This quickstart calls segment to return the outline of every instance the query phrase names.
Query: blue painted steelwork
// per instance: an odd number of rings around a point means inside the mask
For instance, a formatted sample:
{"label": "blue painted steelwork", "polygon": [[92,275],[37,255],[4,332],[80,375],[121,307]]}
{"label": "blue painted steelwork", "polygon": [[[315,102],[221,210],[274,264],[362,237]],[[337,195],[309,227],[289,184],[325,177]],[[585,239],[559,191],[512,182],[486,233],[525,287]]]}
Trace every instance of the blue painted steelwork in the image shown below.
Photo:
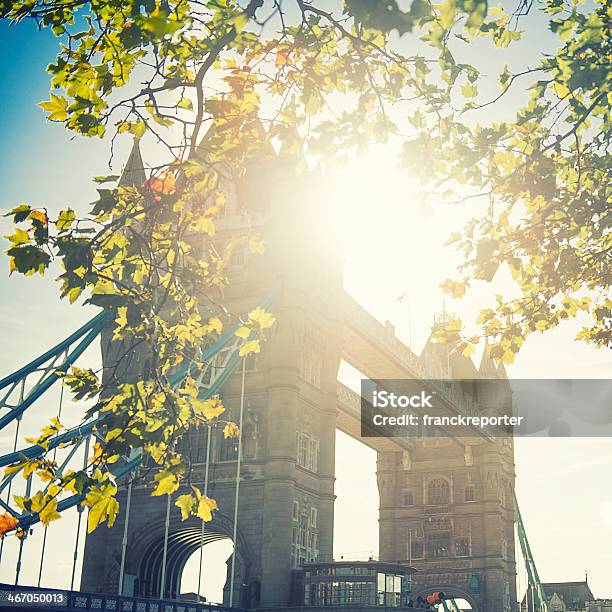
{"label": "blue painted steelwork", "polygon": [[[82,436],[91,434],[96,426],[102,422],[103,417],[99,417],[82,425],[74,427],[55,437],[50,440],[46,449],[42,446],[36,445],[0,456],[0,467],[4,467],[24,459],[32,459],[46,454],[48,451]],[[235,327],[221,336],[202,353],[201,360],[205,361],[211,359],[231,342],[237,340],[234,335]],[[211,388],[213,393],[217,392],[238,362],[238,358],[234,358],[231,363],[218,377],[214,378],[214,383]],[[172,387],[181,382],[189,371],[190,366],[185,366],[171,376],[169,381]],[[211,391],[208,391],[206,395],[210,395]]]}
{"label": "blue painted steelwork", "polygon": [[[518,537],[527,572],[529,585],[534,597],[537,608],[540,612],[549,612],[549,604],[547,596],[540,580],[539,575],[527,537],[516,495],[514,495],[514,503],[515,517]],[[526,593],[529,594],[529,588]]]}
{"label": "blue painted steelwork", "polygon": [[15,452],[0,456],[0,467],[4,467],[20,461],[24,459],[32,459],[45,454],[50,450],[67,443],[73,441],[77,438],[89,435],[93,432],[94,427],[100,422],[100,419],[95,419],[82,425],[71,428],[50,440],[46,449],[38,445],[33,445]]}
{"label": "blue painted steelwork", "polygon": [[68,349],[75,341],[94,329],[101,330],[109,319],[112,313],[106,311],[102,311],[91,319],[80,328],[54,347],[42,354],[26,365],[4,378],[0,380],[0,389],[18,381],[26,375],[36,370],[47,361],[53,357],[57,356]]}
{"label": "blue painted steelwork", "polygon": [[[46,391],[77,358],[101,331],[112,313],[102,312],[59,344],[0,382],[5,386],[13,385],[4,401],[19,382],[25,383],[25,377],[34,372],[44,363],[59,356],[68,351],[72,343],[82,338],[81,342],[66,358],[61,366],[56,367],[52,364],[43,372],[43,377],[25,399],[21,400],[0,422],[0,428],[15,418],[19,418],[28,407]],[[206,364],[203,370],[197,373],[201,399],[207,399],[217,394],[240,360],[239,349],[243,341],[235,335],[236,326],[232,326],[208,347],[203,350],[198,360]],[[72,428],[49,440],[47,447],[35,445],[0,456],[0,468],[28,459],[32,459],[46,455],[49,451],[69,443],[80,445],[82,441],[92,435],[99,437],[96,429],[105,420],[103,415],[86,423]],[[136,470],[141,463],[142,449],[135,449],[136,457],[124,458],[110,470],[116,481],[120,481]],[[0,499],[0,505],[19,520],[19,526],[25,530],[40,521],[38,513],[20,513]],[[74,495],[59,502],[57,509],[60,513],[81,503],[86,496],[86,491],[82,494]],[[170,386],[176,386],[188,375],[196,375],[192,370],[193,364],[186,364],[170,377]],[[16,473],[6,475],[0,484],[0,493],[9,485]],[[268,307],[273,299],[274,291],[263,300],[261,306]]]}
{"label": "blue painted steelwork", "polygon": [[[141,461],[141,452],[138,456],[122,465],[115,468],[111,471],[116,481],[119,482],[130,473],[137,469]],[[77,505],[84,500],[87,492],[76,494],[59,502],[58,501],[57,510],[60,513]],[[18,526],[24,529],[28,529],[39,522],[41,517],[36,513],[27,513],[20,517]]]}
{"label": "blue painted steelwork", "polygon": [[[50,365],[30,392],[14,406],[10,406],[7,401],[9,395],[15,389],[19,382],[25,383],[25,377],[37,371],[41,357],[2,380],[3,386],[13,385],[0,404],[0,408],[9,408],[9,412],[0,417],[0,430],[14,420],[19,419],[28,408],[52,386],[55,382],[61,378],[61,373],[67,371],[100,333],[104,325],[104,319],[101,318],[89,329],[76,347],[68,354],[63,362],[59,366]],[[58,352],[54,352],[57,347],[48,352],[49,356],[43,362],[56,358],[68,350],[65,346]]]}

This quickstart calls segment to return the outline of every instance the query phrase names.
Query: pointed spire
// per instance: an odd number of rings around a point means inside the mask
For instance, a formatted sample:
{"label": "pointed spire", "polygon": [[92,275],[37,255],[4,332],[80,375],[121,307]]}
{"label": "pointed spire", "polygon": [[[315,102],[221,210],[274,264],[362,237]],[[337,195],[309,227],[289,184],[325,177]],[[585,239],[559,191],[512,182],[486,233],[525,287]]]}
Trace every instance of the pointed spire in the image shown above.
{"label": "pointed spire", "polygon": [[500,360],[499,364],[497,368],[498,376],[501,379],[507,380],[508,378],[507,372],[504,363]]}
{"label": "pointed spire", "polygon": [[141,154],[139,144],[139,138],[134,138],[132,148],[129,156],[117,185],[124,187],[140,187],[146,180],[146,175],[144,169],[144,165]]}
{"label": "pointed spire", "polygon": [[479,369],[479,375],[490,378],[493,377],[497,377],[498,369],[493,359],[490,355],[488,341],[485,345],[480,364]]}

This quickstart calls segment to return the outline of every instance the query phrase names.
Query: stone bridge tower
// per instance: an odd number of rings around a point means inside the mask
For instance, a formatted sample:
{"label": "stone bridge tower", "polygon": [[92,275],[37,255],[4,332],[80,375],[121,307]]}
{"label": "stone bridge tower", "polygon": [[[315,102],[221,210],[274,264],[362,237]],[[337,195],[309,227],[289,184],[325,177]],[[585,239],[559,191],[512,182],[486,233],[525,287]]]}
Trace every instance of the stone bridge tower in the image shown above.
{"label": "stone bridge tower", "polygon": [[[236,551],[237,558],[233,603],[248,606],[284,606],[290,602],[291,569],[306,561],[332,561],[336,411],[336,380],[340,357],[338,298],[342,289],[342,256],[323,230],[317,196],[307,177],[297,179],[291,171],[291,160],[263,154],[252,164],[242,189],[227,184],[227,205],[218,226],[219,244],[240,231],[257,231],[263,234],[267,253],[250,258],[246,251],[235,253],[230,264],[231,287],[223,297],[225,307],[242,314],[256,306],[273,287],[277,287],[272,309],[277,320],[259,355],[247,361],[246,393]],[[123,593],[159,597],[161,583],[167,497],[154,497],[140,484],[132,489]],[[224,440],[221,430],[212,433],[209,495],[217,501],[219,510],[205,529],[205,543],[232,536],[238,446],[234,440]],[[127,494],[123,486],[120,514],[112,530],[102,527],[87,536],[81,587],[84,591],[117,593]],[[191,518],[183,523],[173,500],[184,491],[178,490],[171,500],[165,582],[165,597],[178,597],[182,571],[188,558],[198,549],[201,541],[201,521]],[[185,447],[195,472],[192,481],[202,487],[207,433],[194,430]],[[237,421],[240,396],[240,372],[234,373],[220,392],[224,403]],[[224,601],[229,601],[229,562]],[[251,193],[257,194],[257,205],[248,200]],[[131,160],[140,161],[140,154],[132,154]]]}
{"label": "stone bridge tower", "polygon": [[[465,598],[477,612],[516,612],[516,577],[514,543],[514,513],[513,498],[515,474],[512,436],[488,440],[481,437],[453,439],[433,435],[415,440],[414,447],[410,452],[378,453],[378,483],[380,495],[380,555],[382,560],[407,559],[419,572],[413,576],[413,597],[439,590],[457,598]],[[462,388],[465,394],[477,400],[483,414],[496,414],[510,398],[504,370],[485,356],[478,371],[471,360],[449,352],[443,345],[428,343],[420,359],[435,360],[446,369],[446,377],[455,380],[463,379]]]}

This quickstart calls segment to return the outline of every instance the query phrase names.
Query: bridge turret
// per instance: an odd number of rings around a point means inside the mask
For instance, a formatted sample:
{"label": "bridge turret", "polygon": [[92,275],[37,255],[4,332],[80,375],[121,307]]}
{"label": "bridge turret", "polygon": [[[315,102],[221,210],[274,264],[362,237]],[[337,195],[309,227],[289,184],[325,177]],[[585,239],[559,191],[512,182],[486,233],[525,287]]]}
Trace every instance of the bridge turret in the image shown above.
{"label": "bridge turret", "polygon": [[[516,608],[513,505],[514,477],[513,443],[511,438],[451,438],[434,436],[415,440],[407,462],[399,452],[378,454],[378,478],[381,491],[380,524],[380,554],[382,560],[408,559],[419,571],[414,578],[414,596],[421,596],[434,590],[442,590],[450,596],[467,599],[477,611],[514,612]],[[464,394],[477,401],[482,414],[494,414],[507,409],[507,402],[511,400],[505,371],[486,359],[479,369],[456,348],[460,341],[458,333],[449,343],[436,343],[431,336],[420,357],[429,378],[447,378],[460,381]],[[435,318],[433,333],[448,322],[448,316]]]}
{"label": "bridge turret", "polygon": [[[325,205],[323,179],[305,170],[296,175],[294,163],[265,146],[249,160],[244,175],[236,176],[229,167],[221,183],[227,202],[216,224],[215,246],[221,252],[233,237],[247,237],[242,249],[234,249],[228,265],[229,285],[217,299],[232,313],[242,314],[255,307],[274,286],[279,287],[270,308],[277,319],[260,353],[246,362],[246,396],[238,511],[234,603],[255,607],[289,605],[292,570],[306,562],[332,561],[336,418],[337,414],[337,373],[340,360],[341,330],[338,307],[342,290],[342,256],[324,221]],[[125,572],[136,593],[158,597],[160,588],[166,499],[152,497],[141,485],[133,487],[129,530]],[[237,445],[214,429],[210,449],[210,495],[218,502],[219,510],[206,528],[205,542],[232,536],[236,485]],[[98,530],[87,537],[82,586],[85,591],[116,592],[126,502],[124,495],[116,525],[110,531]],[[171,503],[166,579],[166,596],[179,594],[182,569],[201,541],[200,521],[181,521],[179,510]],[[201,485],[205,474],[206,436],[194,430],[186,447],[192,466],[193,482]],[[220,392],[229,418],[238,421],[241,387],[239,372],[226,381]],[[257,233],[263,238],[265,253],[250,253],[247,241]],[[230,562],[224,597],[229,600]],[[196,154],[206,156],[206,139]],[[132,161],[136,167],[139,154],[136,150]]]}

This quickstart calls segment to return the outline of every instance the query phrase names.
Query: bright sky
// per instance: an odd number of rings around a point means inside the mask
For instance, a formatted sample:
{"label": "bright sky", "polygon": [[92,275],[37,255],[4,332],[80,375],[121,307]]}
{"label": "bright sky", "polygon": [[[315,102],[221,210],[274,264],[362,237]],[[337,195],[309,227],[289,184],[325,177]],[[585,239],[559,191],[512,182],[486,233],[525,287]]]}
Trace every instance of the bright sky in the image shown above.
{"label": "bright sky", "polygon": [[[464,209],[422,211],[409,181],[395,170],[390,157],[380,150],[367,159],[354,163],[338,181],[333,197],[338,225],[346,256],[345,288],[381,320],[392,320],[399,336],[419,353],[429,333],[433,315],[441,309],[443,299],[438,284],[452,273],[455,258],[443,244],[450,230],[458,229],[467,216],[478,212]],[[540,575],[544,581],[581,580],[588,569],[590,589],[599,597],[612,597],[612,549],[604,544],[612,538],[612,491],[609,486],[612,463],[612,445],[608,439],[525,439],[516,441],[517,492]],[[43,69],[53,56],[56,42],[46,34],[37,34],[22,27],[9,30],[4,24],[0,26],[0,79],[3,84],[3,110],[0,114],[0,185],[0,209],[6,210],[23,201],[57,210],[67,205],[79,210],[96,197],[90,177],[106,172],[107,142],[70,140],[61,127],[48,124],[35,103],[47,97],[48,85]],[[0,375],[7,374],[59,340],[91,316],[92,311],[60,302],[52,279],[8,277],[8,267],[0,262]],[[377,552],[378,510],[374,453],[361,444],[338,433],[337,458],[335,556],[362,557]],[[533,336],[525,345],[516,364],[508,369],[510,376],[529,378],[611,377],[612,356],[572,341],[577,325],[571,322],[545,335]],[[54,525],[49,534],[43,585],[68,587],[75,529],[74,516]],[[217,560],[205,579],[205,590],[212,599],[218,594],[226,566],[220,560],[229,554],[228,542],[207,546],[207,558]],[[25,583],[37,584],[40,532],[29,542],[22,575]],[[488,299],[491,289],[483,289],[461,304],[447,303],[448,308],[466,317],[473,313],[476,304]],[[16,550],[13,541],[6,545],[0,569],[0,581],[13,581]],[[117,145],[115,171],[126,158],[130,144],[127,138]],[[65,420],[68,424],[79,421],[79,407],[65,407]],[[3,453],[12,446],[12,433],[1,432],[0,443]],[[56,398],[32,419],[49,416],[56,410]],[[182,589],[195,590],[193,564]],[[145,141],[144,156],[154,156],[152,143]],[[0,234],[6,234],[10,226],[2,219]],[[86,357],[94,364],[97,356],[93,350]],[[402,293],[408,296],[402,304],[396,300]],[[504,287],[507,279],[497,279]]]}

